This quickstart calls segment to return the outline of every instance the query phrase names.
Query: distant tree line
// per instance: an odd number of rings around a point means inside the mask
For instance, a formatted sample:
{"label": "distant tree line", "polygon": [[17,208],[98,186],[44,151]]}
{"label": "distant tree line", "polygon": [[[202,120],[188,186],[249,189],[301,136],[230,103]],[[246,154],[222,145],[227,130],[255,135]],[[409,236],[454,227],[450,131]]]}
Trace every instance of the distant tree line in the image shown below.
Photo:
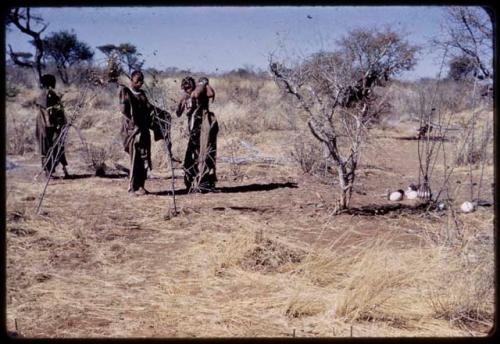
{"label": "distant tree line", "polygon": [[[456,81],[469,81],[474,79],[492,81],[492,62],[493,32],[490,13],[485,9],[478,7],[470,7],[459,6],[446,8],[446,19],[445,34],[434,40],[435,45],[448,51],[448,58],[447,63],[448,71],[447,78]],[[53,66],[64,84],[70,84],[73,80],[70,70],[74,67],[86,64],[91,67],[95,53],[88,44],[78,39],[77,34],[73,31],[65,31],[53,32],[46,36],[43,36],[49,24],[40,17],[31,13],[31,8],[12,8],[7,12],[6,21],[8,31],[14,28],[31,37],[30,43],[34,46],[34,53],[14,50],[9,44],[8,49],[8,55],[13,63],[18,66],[34,70],[39,80],[44,69]],[[106,56],[108,63],[116,63],[116,72],[129,74],[135,69],[143,68],[145,61],[135,45],[126,42],[118,44],[105,44],[96,48]],[[215,72],[211,75],[248,78],[270,78],[268,71],[258,70],[251,66],[246,65],[227,72]],[[161,71],[151,68],[152,72],[173,76],[191,74],[191,70],[185,70],[174,67],[169,67]]]}

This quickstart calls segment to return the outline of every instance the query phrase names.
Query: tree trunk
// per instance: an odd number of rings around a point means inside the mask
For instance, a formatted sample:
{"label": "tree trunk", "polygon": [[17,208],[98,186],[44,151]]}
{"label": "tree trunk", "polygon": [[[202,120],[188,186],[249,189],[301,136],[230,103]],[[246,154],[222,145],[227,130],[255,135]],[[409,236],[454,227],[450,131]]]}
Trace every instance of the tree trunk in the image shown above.
{"label": "tree trunk", "polygon": [[43,42],[39,35],[35,37],[34,38],[34,43],[36,48],[35,61],[35,67],[37,72],[39,83],[41,83],[42,73],[42,65],[43,51],[44,53],[43,46]]}
{"label": "tree trunk", "polygon": [[[42,75],[43,65],[42,61],[44,52],[43,41],[41,37],[42,32],[47,28],[48,24],[44,24],[41,30],[35,31],[31,29],[32,19],[30,15],[30,8],[26,8],[25,15],[20,14],[21,8],[12,8],[7,15],[11,23],[12,23],[23,33],[27,34],[33,38],[33,43],[36,49],[34,61],[31,61],[31,67],[35,69],[37,73],[38,77],[39,85],[41,85],[41,79]],[[24,65],[14,58],[12,61],[18,65],[26,67],[26,65]],[[13,56],[11,48],[11,57]]]}
{"label": "tree trunk", "polygon": [[58,65],[57,67],[58,73],[64,85],[68,85],[69,83],[69,76],[68,78],[67,70],[62,66]]}
{"label": "tree trunk", "polygon": [[349,191],[352,187],[350,183],[349,182],[348,173],[347,173],[345,165],[338,161],[336,161],[339,181],[340,185],[340,200],[339,206],[340,204],[340,209],[338,210],[343,210],[348,208],[349,202],[350,200]]}

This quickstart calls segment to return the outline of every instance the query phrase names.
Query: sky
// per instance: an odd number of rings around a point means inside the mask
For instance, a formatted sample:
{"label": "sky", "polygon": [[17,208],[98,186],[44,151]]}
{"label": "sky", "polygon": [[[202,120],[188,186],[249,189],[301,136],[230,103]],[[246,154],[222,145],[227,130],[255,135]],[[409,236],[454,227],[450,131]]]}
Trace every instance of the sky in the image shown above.
{"label": "sky", "polygon": [[[75,7],[33,8],[33,13],[41,16],[49,25],[44,34],[66,30],[74,30],[78,38],[95,50],[95,63],[103,63],[104,57],[95,47],[107,44],[133,43],[146,61],[144,68],[153,67],[161,70],[170,67],[206,73],[222,72],[248,66],[266,70],[270,53],[283,57],[305,56],[320,50],[334,50],[336,41],[351,30],[357,28],[381,28],[388,26],[399,32],[404,32],[411,43],[425,46],[432,37],[440,35],[443,21],[444,7],[434,6],[277,6],[273,7]],[[410,80],[425,77],[434,77],[438,74],[442,57],[440,52],[424,49],[414,70],[403,74],[401,78]],[[28,42],[30,38],[13,27],[6,31],[6,44],[11,44],[14,51],[35,51]]]}

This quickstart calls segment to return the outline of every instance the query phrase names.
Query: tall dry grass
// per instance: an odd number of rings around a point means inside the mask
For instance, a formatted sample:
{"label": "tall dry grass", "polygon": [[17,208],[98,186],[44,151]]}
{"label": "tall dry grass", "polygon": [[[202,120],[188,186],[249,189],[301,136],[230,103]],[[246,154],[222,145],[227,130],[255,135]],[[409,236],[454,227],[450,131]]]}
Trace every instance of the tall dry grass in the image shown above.
{"label": "tall dry grass", "polygon": [[[216,204],[239,205],[252,199],[251,194],[212,194],[209,198],[185,196],[182,202],[183,216],[164,221],[165,197],[148,196],[134,204],[126,196],[126,181],[91,178],[72,183],[56,182],[58,187],[50,188],[42,215],[34,215],[32,204],[42,190],[30,180],[9,179],[7,184],[8,320],[18,319],[22,330],[32,334],[52,337],[99,336],[118,337],[141,336],[223,336],[279,336],[338,337],[361,336],[454,336],[483,335],[494,325],[494,274],[493,215],[486,208],[471,215],[456,214],[460,227],[458,235],[454,220],[436,215],[414,215],[399,219],[378,219],[337,218],[330,223],[319,224],[322,212],[307,214],[293,207],[280,216],[283,223],[266,224],[274,215],[264,218],[254,212],[228,213],[223,216],[213,210]],[[323,168],[311,156],[320,152],[290,133],[303,128],[301,115],[287,116],[291,105],[283,102],[273,83],[267,80],[255,84],[239,79],[228,80],[215,78],[211,81],[217,93],[215,102],[211,106],[221,124],[219,157],[248,154],[238,144],[244,139],[256,145],[279,146],[273,135],[282,134],[288,154],[296,154],[295,171],[303,160],[304,169],[315,171]],[[118,161],[128,166],[128,158],[119,141],[120,115],[117,109],[117,89],[95,90],[87,110],[75,123],[88,143],[96,147],[96,156],[107,165]],[[152,91],[150,98],[160,106],[165,98],[170,112],[179,94],[179,79],[167,78],[154,81],[148,78]],[[33,112],[20,104],[35,97],[37,90],[21,90],[20,95],[7,104],[7,124],[14,116],[34,125]],[[182,159],[187,140],[186,119],[173,117],[173,148],[175,157]],[[331,242],[297,239],[313,230],[301,224],[320,227],[327,231],[335,231],[342,220],[349,225]],[[72,130],[66,148],[70,165],[83,160],[79,155],[84,148],[76,132]],[[155,169],[167,168],[166,153],[160,141],[153,144],[153,164]],[[69,108],[76,104],[79,87],[61,87]],[[316,196],[305,187],[296,191],[292,198],[307,204]],[[361,236],[356,231],[378,220],[380,228],[377,233]],[[285,207],[289,194],[277,189],[276,203]],[[119,156],[108,159],[98,152],[113,148]],[[234,170],[234,175],[246,175],[254,166]],[[16,137],[15,130],[8,126],[7,139]],[[224,173],[233,173],[230,166],[220,164]],[[413,230],[410,239],[402,233],[407,229]],[[36,144],[24,138],[25,148]]]}
{"label": "tall dry grass", "polygon": [[[246,331],[243,327],[235,328],[228,333],[232,335],[266,335],[275,334],[272,329],[281,327],[284,333],[291,334],[295,326],[305,328],[314,323],[314,330],[305,335],[332,336],[332,325],[337,328],[337,335],[349,336],[349,326],[355,326],[357,332],[371,335],[383,333],[392,336],[446,335],[442,330],[444,324],[450,322],[457,332],[450,330],[449,335],[463,330],[477,334],[480,328],[492,328],[494,312],[493,249],[492,241],[482,243],[475,253],[480,260],[464,259],[463,250],[458,246],[451,247],[424,237],[419,246],[398,248],[393,234],[382,235],[377,237],[353,240],[354,232],[345,234],[338,240],[323,248],[302,245],[264,235],[259,239],[257,228],[255,233],[240,231],[224,234],[202,234],[200,245],[186,253],[204,273],[194,280],[190,280],[190,285],[199,287],[209,294],[212,287],[221,290],[244,290],[247,280],[254,280],[251,291],[233,294],[226,296],[240,306],[228,312],[237,319],[246,318],[248,322],[256,324]],[[254,314],[256,300],[261,300],[260,313]],[[220,307],[215,301],[206,303],[203,307]],[[372,332],[370,324],[378,323],[379,332]],[[469,233],[463,240],[473,240],[475,234]],[[482,223],[484,230],[492,224]],[[386,327],[385,332],[380,330],[383,323]],[[491,238],[492,233],[482,233]],[[432,226],[433,232],[440,227]],[[207,252],[202,257],[198,252]],[[423,232],[431,228],[420,228]],[[256,256],[267,259],[256,260]],[[300,320],[301,326],[294,323]]]}

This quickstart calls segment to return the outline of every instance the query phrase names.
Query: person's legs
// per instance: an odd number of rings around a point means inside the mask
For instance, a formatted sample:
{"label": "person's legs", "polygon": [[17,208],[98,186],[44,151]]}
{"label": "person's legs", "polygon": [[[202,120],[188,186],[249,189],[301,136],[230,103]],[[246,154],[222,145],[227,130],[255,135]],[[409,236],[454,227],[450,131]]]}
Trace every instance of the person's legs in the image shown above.
{"label": "person's legs", "polygon": [[140,160],[138,163],[137,174],[137,185],[138,187],[137,192],[142,195],[150,193],[145,189],[145,182],[147,178],[147,168],[146,161],[144,157],[140,157],[141,162]]}
{"label": "person's legs", "polygon": [[187,190],[190,191],[191,188],[195,179],[198,174],[198,167],[199,145],[199,130],[193,129],[190,134],[183,165],[184,173],[184,182]]}
{"label": "person's legs", "polygon": [[130,160],[129,181],[129,185],[128,192],[134,193],[137,189],[137,173],[138,175],[137,166],[137,153],[133,140],[131,140],[128,150],[130,156]]}
{"label": "person's legs", "polygon": [[61,148],[60,158],[58,162],[60,162],[62,166],[62,168],[64,175],[65,178],[69,176],[69,174],[66,167],[68,164],[65,153],[65,149],[63,145]]}
{"label": "person's legs", "polygon": [[42,153],[42,166],[44,167],[47,178],[53,170],[55,167],[54,151],[52,146],[53,144],[53,137],[54,133],[52,128],[48,127],[46,129],[46,133],[43,144]]}
{"label": "person's legs", "polygon": [[135,146],[133,150],[134,154],[133,153],[134,158],[131,170],[132,171],[131,176],[131,190],[134,192],[139,192],[139,194],[145,194],[148,192],[144,188],[145,182],[147,178],[147,170],[146,161],[141,154],[139,147]]}
{"label": "person's legs", "polygon": [[200,184],[201,188],[207,192],[211,192],[214,191],[217,179],[216,174],[216,163],[217,141],[218,125],[213,113],[208,113],[206,117],[203,127],[204,132],[201,136],[203,137],[202,141],[204,146],[206,146],[201,148],[204,154],[204,160],[202,165],[203,169],[199,168],[202,172]]}

